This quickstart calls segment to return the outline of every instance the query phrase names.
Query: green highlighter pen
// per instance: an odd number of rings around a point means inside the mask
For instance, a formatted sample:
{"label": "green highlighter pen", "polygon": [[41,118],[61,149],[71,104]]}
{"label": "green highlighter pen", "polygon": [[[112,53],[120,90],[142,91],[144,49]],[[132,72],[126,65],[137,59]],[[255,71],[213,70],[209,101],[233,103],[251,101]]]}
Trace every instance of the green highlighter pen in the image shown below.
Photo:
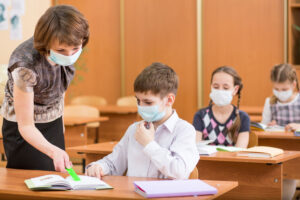
{"label": "green highlighter pen", "polygon": [[66,169],[69,174],[73,179],[75,181],[80,181],[80,178],[79,177],[73,169],[74,168],[66,168]]}

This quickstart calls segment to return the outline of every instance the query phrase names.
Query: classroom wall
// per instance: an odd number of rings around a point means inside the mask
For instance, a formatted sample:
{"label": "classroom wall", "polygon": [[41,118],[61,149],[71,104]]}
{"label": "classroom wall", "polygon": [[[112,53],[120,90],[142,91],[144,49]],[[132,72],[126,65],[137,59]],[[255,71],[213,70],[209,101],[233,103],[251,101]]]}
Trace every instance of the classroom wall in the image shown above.
{"label": "classroom wall", "polygon": [[[53,4],[71,4],[80,10],[86,17],[89,21],[90,25],[91,35],[90,41],[87,47],[88,52],[80,57],[85,63],[85,70],[79,70],[76,75],[75,82],[67,92],[67,104],[72,97],[79,95],[98,95],[106,98],[109,104],[115,104],[117,99],[121,94],[126,95],[133,95],[133,83],[136,76],[144,67],[148,66],[153,62],[163,62],[173,67],[178,74],[180,79],[180,84],[175,106],[180,116],[188,121],[192,121],[193,115],[197,108],[196,37],[196,0],[168,0],[152,1],[130,0],[103,0],[99,1],[93,0],[78,1],[72,0],[55,0]],[[121,32],[121,21],[124,28]],[[122,9],[124,11],[122,17],[120,14]],[[81,80],[77,80],[78,76],[82,76]],[[121,52],[123,52],[123,58],[121,61]]]}
{"label": "classroom wall", "polygon": [[152,1],[130,0],[125,0],[125,24],[125,86],[126,94],[132,94],[134,79],[141,72],[144,67],[148,66],[153,62],[162,62],[170,66],[175,70],[179,77],[179,88],[174,107],[182,118],[191,122],[193,118],[193,115],[197,108],[197,56],[196,52],[197,48],[196,23],[196,0],[168,0]]}
{"label": "classroom wall", "polygon": [[115,104],[117,99],[121,95],[120,81],[121,77],[120,72],[120,1],[118,0],[59,0],[55,0],[52,4],[66,4],[73,5],[83,13],[89,22],[90,28],[90,40],[76,64],[77,70],[74,80],[67,92],[66,97],[66,103],[68,103],[73,97],[81,95],[94,95],[101,96],[107,99],[108,103]]}
{"label": "classroom wall", "polygon": [[270,70],[276,64],[284,62],[284,5],[284,0],[228,0],[224,1],[220,0],[203,0],[203,58],[204,104],[207,105],[209,101],[208,96],[210,92],[210,76],[213,70],[218,67],[224,65],[228,65],[234,67],[243,79],[244,87],[242,94],[241,104],[249,106],[263,106],[266,97],[272,94],[270,78]]}
{"label": "classroom wall", "polygon": [[0,59],[0,65],[3,64],[8,64],[9,58],[13,50],[20,44],[24,41],[33,36],[35,26],[39,18],[45,11],[47,9],[51,6],[51,0],[25,0],[25,14],[21,17],[23,36],[22,40],[12,40],[10,39],[9,30],[0,30],[0,44],[1,48]]}
{"label": "classroom wall", "polygon": [[[178,74],[180,79],[179,89],[175,107],[181,117],[191,122],[194,114],[198,108],[197,89],[197,77],[200,83],[203,83],[203,90],[199,89],[202,106],[206,106],[209,100],[210,84],[210,75],[215,68],[222,65],[229,65],[235,68],[243,79],[244,86],[241,104],[245,105],[262,106],[266,97],[271,94],[271,84],[269,80],[269,72],[273,65],[284,62],[283,21],[283,0],[183,0],[87,0],[83,1],[77,0],[54,0],[53,4],[71,4],[78,8],[89,19],[91,34],[91,38],[86,51],[80,58],[83,67],[77,71],[75,82],[67,92],[67,104],[72,97],[79,95],[97,95],[105,97],[111,105],[122,95],[132,95],[133,82],[138,73],[145,67],[156,61],[164,62],[174,68]],[[202,4],[202,13],[198,13],[202,19],[202,47],[198,48],[202,53],[203,62],[197,67],[197,2]]]}

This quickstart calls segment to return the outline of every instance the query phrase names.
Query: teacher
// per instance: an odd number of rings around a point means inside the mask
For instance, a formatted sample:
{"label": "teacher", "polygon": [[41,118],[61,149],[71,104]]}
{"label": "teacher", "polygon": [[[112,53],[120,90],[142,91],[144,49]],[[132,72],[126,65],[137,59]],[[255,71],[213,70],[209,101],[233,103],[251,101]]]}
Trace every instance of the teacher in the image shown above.
{"label": "teacher", "polygon": [[73,65],[80,55],[83,47],[88,43],[89,37],[89,26],[87,20],[75,7],[64,5],[50,7],[41,17],[35,27],[34,36],[17,47],[12,54],[9,61],[8,70],[8,80],[5,89],[5,95],[3,103],[1,107],[1,115],[4,117],[2,129],[4,147],[7,160],[7,168],[28,169],[59,171],[63,172],[72,165],[68,155],[65,151],[63,116],[64,98],[65,92],[74,76],[75,69]]}

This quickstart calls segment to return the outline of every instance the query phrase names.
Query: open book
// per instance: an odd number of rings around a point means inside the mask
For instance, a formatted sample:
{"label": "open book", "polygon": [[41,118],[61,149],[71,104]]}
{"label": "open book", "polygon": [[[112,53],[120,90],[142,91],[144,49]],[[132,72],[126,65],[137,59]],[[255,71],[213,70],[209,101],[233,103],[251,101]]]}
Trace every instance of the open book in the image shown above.
{"label": "open book", "polygon": [[214,145],[209,145],[209,144],[214,142],[214,140],[200,140],[202,141],[198,141],[196,145],[199,153],[201,155],[209,155],[214,153],[217,152],[217,151]]}
{"label": "open book", "polygon": [[285,131],[285,127],[277,125],[272,126],[268,126],[264,124],[255,122],[251,122],[251,124],[250,125],[252,130],[262,131],[273,132],[283,132]]}
{"label": "open book", "polygon": [[58,175],[45,175],[43,176],[42,176],[25,180],[25,183],[29,189],[34,190],[89,190],[100,189],[98,190],[105,189],[113,189],[112,187],[101,180],[97,178],[93,177],[85,176],[78,176],[80,177],[80,181],[74,181],[72,177],[70,176],[66,178],[64,178]]}
{"label": "open book", "polygon": [[136,181],[134,182],[135,190],[136,192],[144,197],[149,198],[165,197],[186,196],[209,195],[216,194],[218,190],[214,187],[198,179],[190,179],[188,180],[171,180],[149,181]]}
{"label": "open book", "polygon": [[278,155],[280,155],[284,153],[285,152],[281,149],[273,147],[261,146],[256,146],[244,150],[237,153],[237,156],[243,156],[254,157],[258,157],[269,158],[274,157]]}
{"label": "open book", "polygon": [[200,155],[210,155],[217,152],[217,151],[234,152],[241,151],[245,150],[245,148],[241,148],[232,146],[216,145],[206,145],[198,142],[197,144],[197,148]]}

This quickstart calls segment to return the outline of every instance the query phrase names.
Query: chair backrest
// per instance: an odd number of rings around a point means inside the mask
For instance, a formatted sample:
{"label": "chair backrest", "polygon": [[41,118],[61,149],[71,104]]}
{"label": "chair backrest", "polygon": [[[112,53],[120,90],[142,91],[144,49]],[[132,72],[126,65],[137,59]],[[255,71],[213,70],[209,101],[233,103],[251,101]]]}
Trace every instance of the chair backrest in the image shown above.
{"label": "chair backrest", "polygon": [[[98,117],[100,116],[99,111],[97,108],[91,106],[83,105],[67,105],[69,106],[65,106],[64,111],[64,116],[69,117]],[[90,123],[86,126],[91,127],[99,127],[99,122],[94,122],[96,123]]]}
{"label": "chair backrest", "polygon": [[248,148],[253,147],[258,145],[258,138],[256,134],[254,132],[250,131],[249,133],[249,137]]}
{"label": "chair backrest", "polygon": [[196,166],[191,173],[189,177],[189,179],[198,179],[199,178],[198,175],[198,171],[197,166]]}
{"label": "chair backrest", "polygon": [[100,106],[107,105],[107,102],[105,98],[98,96],[79,96],[77,97],[76,97],[71,100],[71,104],[74,105],[81,105],[96,106],[94,107]]}
{"label": "chair backrest", "polygon": [[136,97],[132,96],[123,96],[125,97],[121,97],[118,99],[116,104],[119,106],[136,106],[137,104],[137,102]]}

